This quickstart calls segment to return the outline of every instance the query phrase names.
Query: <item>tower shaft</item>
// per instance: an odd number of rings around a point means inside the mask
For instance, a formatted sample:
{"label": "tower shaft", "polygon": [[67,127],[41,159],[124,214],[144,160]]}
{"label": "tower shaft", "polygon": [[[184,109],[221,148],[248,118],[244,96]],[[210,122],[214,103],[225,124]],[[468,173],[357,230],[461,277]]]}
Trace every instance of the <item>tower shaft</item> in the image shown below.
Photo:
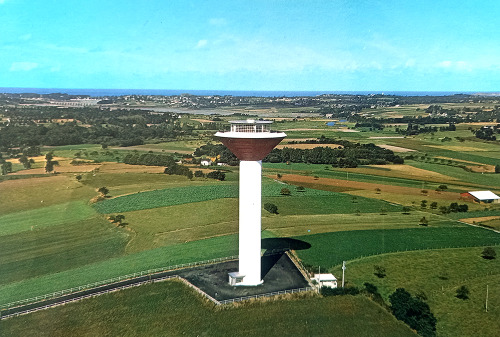
{"label": "tower shaft", "polygon": [[239,187],[239,272],[245,276],[241,285],[257,285],[262,283],[261,274],[261,183],[262,161],[250,161],[240,160]]}

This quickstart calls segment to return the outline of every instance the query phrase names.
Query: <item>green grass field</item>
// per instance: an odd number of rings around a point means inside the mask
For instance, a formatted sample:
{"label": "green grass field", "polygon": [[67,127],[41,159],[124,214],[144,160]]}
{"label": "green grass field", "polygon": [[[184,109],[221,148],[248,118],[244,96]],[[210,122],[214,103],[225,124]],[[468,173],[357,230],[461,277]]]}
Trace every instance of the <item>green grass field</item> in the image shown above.
{"label": "green grass field", "polygon": [[280,336],[292,334],[298,336],[347,336],[393,337],[416,336],[410,329],[376,304],[362,296],[354,297],[350,296],[323,298],[313,296],[277,301],[239,305],[235,308],[218,310],[204,300],[191,289],[177,281],[168,281],[125,290],[38,312],[26,316],[0,321],[0,327],[3,336],[123,336],[178,336],[183,335],[198,336]]}
{"label": "green grass field", "polygon": [[489,230],[467,226],[457,225],[453,227],[398,229],[351,231],[346,231],[294,237],[310,244],[311,248],[297,252],[299,257],[307,264],[320,266],[327,269],[347,261],[373,255],[410,250],[421,250],[443,248],[494,245],[500,244],[500,234]]}
{"label": "green grass field", "polygon": [[94,209],[86,203],[82,201],[74,201],[45,207],[3,215],[0,216],[0,236],[9,235],[31,230],[38,230],[44,227],[59,225],[86,219],[96,215],[96,213]]}
{"label": "green grass field", "polygon": [[[56,264],[47,266],[30,263],[39,257],[30,249],[24,252],[19,248],[14,252],[2,248],[2,261],[11,268],[3,277],[13,279],[14,272],[18,281],[0,285],[0,305],[15,301],[33,297],[112,278],[150,269],[166,267],[174,265],[230,256],[237,254],[237,235],[230,235],[176,245],[167,246],[131,254],[118,256],[110,254],[106,255],[100,250],[109,248],[85,245],[61,247],[51,255],[43,257]],[[67,251],[71,253],[72,247],[75,258],[85,258],[85,264],[80,261],[67,262],[61,256]],[[96,238],[91,231],[87,236],[87,240],[102,242],[107,246],[105,239]],[[25,261],[22,269],[20,264],[10,263],[8,261]],[[28,240],[21,236],[18,241],[19,246]],[[23,259],[12,254],[29,254]],[[44,242],[42,237],[38,242],[42,246]],[[59,262],[65,268],[57,268]],[[40,276],[34,277],[35,271]],[[46,245],[51,241],[47,238]],[[37,272],[40,267],[42,272]],[[53,260],[49,260],[52,256]]]}
{"label": "green grass field", "polygon": [[104,260],[123,254],[125,246],[128,240],[128,235],[124,232],[116,229],[106,221],[99,216],[84,220],[76,221],[51,226],[37,227],[33,230],[19,232],[0,236],[0,284],[4,285],[10,283],[35,278],[42,275],[55,273]]}
{"label": "green grass field", "polygon": [[[488,260],[481,258],[482,247],[473,248],[443,249],[424,251],[385,254],[347,262],[346,283],[362,287],[365,282],[373,283],[387,302],[388,297],[396,288],[403,287],[414,295],[418,293],[424,293],[429,304],[438,321],[437,326],[438,336],[496,336],[500,328],[500,259]],[[455,297],[457,288],[462,285],[466,285],[470,291],[470,299],[462,300]],[[380,278],[374,275],[374,269],[375,265],[382,266],[386,269],[386,277]],[[489,312],[484,311],[486,286],[489,285]],[[337,266],[330,270],[336,275],[342,275],[341,267]]]}

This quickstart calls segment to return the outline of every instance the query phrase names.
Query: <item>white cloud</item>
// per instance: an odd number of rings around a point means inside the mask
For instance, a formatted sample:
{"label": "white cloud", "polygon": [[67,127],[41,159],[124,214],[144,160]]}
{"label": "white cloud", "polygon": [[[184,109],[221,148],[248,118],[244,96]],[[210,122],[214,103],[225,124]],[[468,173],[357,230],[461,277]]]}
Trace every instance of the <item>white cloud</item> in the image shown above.
{"label": "white cloud", "polygon": [[438,66],[446,68],[448,68],[452,66],[452,61],[446,60],[447,61],[442,61],[438,63]]}
{"label": "white cloud", "polygon": [[468,63],[470,62],[462,61],[454,61],[446,60],[438,63],[438,67],[442,67],[443,68],[459,70],[468,71],[472,70],[474,68],[482,68],[485,66],[483,65],[475,65]]}
{"label": "white cloud", "polygon": [[215,26],[225,26],[227,23],[226,19],[222,18],[213,18],[209,19],[209,24]]}
{"label": "white cloud", "polygon": [[206,46],[208,42],[207,40],[199,40],[196,46],[196,48],[202,48]]}
{"label": "white cloud", "polygon": [[38,63],[32,62],[15,62],[11,64],[10,71],[29,71],[38,67]]}

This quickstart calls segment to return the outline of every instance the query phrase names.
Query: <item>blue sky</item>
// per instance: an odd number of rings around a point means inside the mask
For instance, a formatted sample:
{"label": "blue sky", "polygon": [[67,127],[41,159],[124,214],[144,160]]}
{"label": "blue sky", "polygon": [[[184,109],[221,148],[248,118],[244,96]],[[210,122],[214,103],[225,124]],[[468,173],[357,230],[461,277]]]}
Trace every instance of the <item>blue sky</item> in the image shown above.
{"label": "blue sky", "polygon": [[0,87],[180,89],[217,90],[283,90],[454,91],[500,91],[500,1],[386,0],[334,0],[326,1],[264,0],[233,1],[120,0],[0,0]]}

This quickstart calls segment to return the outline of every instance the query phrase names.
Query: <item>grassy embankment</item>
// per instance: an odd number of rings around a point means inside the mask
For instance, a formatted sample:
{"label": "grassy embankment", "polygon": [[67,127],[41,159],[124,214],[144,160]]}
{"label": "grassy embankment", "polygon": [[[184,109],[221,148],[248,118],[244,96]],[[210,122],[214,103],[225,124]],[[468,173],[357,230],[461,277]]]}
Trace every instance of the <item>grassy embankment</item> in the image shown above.
{"label": "grassy embankment", "polygon": [[396,321],[388,312],[366,298],[349,296],[324,298],[310,297],[254,304],[248,304],[225,310],[216,310],[191,289],[176,281],[168,281],[117,292],[16,318],[0,321],[3,336],[82,336],[115,335],[126,336],[147,335],[178,336],[183,334],[192,335],[227,336],[280,336],[291,333],[300,336],[318,336],[323,335],[348,336],[398,336],[416,336],[413,332],[401,322]]}
{"label": "grassy embankment", "polygon": [[[403,287],[414,295],[419,293],[425,295],[432,312],[436,315],[438,336],[496,336],[500,328],[500,259],[488,260],[481,257],[482,247],[473,248],[445,249],[423,251],[386,254],[348,261],[346,272],[346,282],[351,285],[362,286],[366,282],[374,284],[388,304],[388,297],[396,288]],[[469,299],[463,300],[455,297],[457,288],[463,285],[467,286],[470,292]],[[383,279],[378,277],[373,272],[376,265],[385,267],[386,275]],[[487,284],[489,289],[488,304],[488,312],[485,311],[486,288]],[[339,265],[330,270],[336,275],[343,274]]]}

